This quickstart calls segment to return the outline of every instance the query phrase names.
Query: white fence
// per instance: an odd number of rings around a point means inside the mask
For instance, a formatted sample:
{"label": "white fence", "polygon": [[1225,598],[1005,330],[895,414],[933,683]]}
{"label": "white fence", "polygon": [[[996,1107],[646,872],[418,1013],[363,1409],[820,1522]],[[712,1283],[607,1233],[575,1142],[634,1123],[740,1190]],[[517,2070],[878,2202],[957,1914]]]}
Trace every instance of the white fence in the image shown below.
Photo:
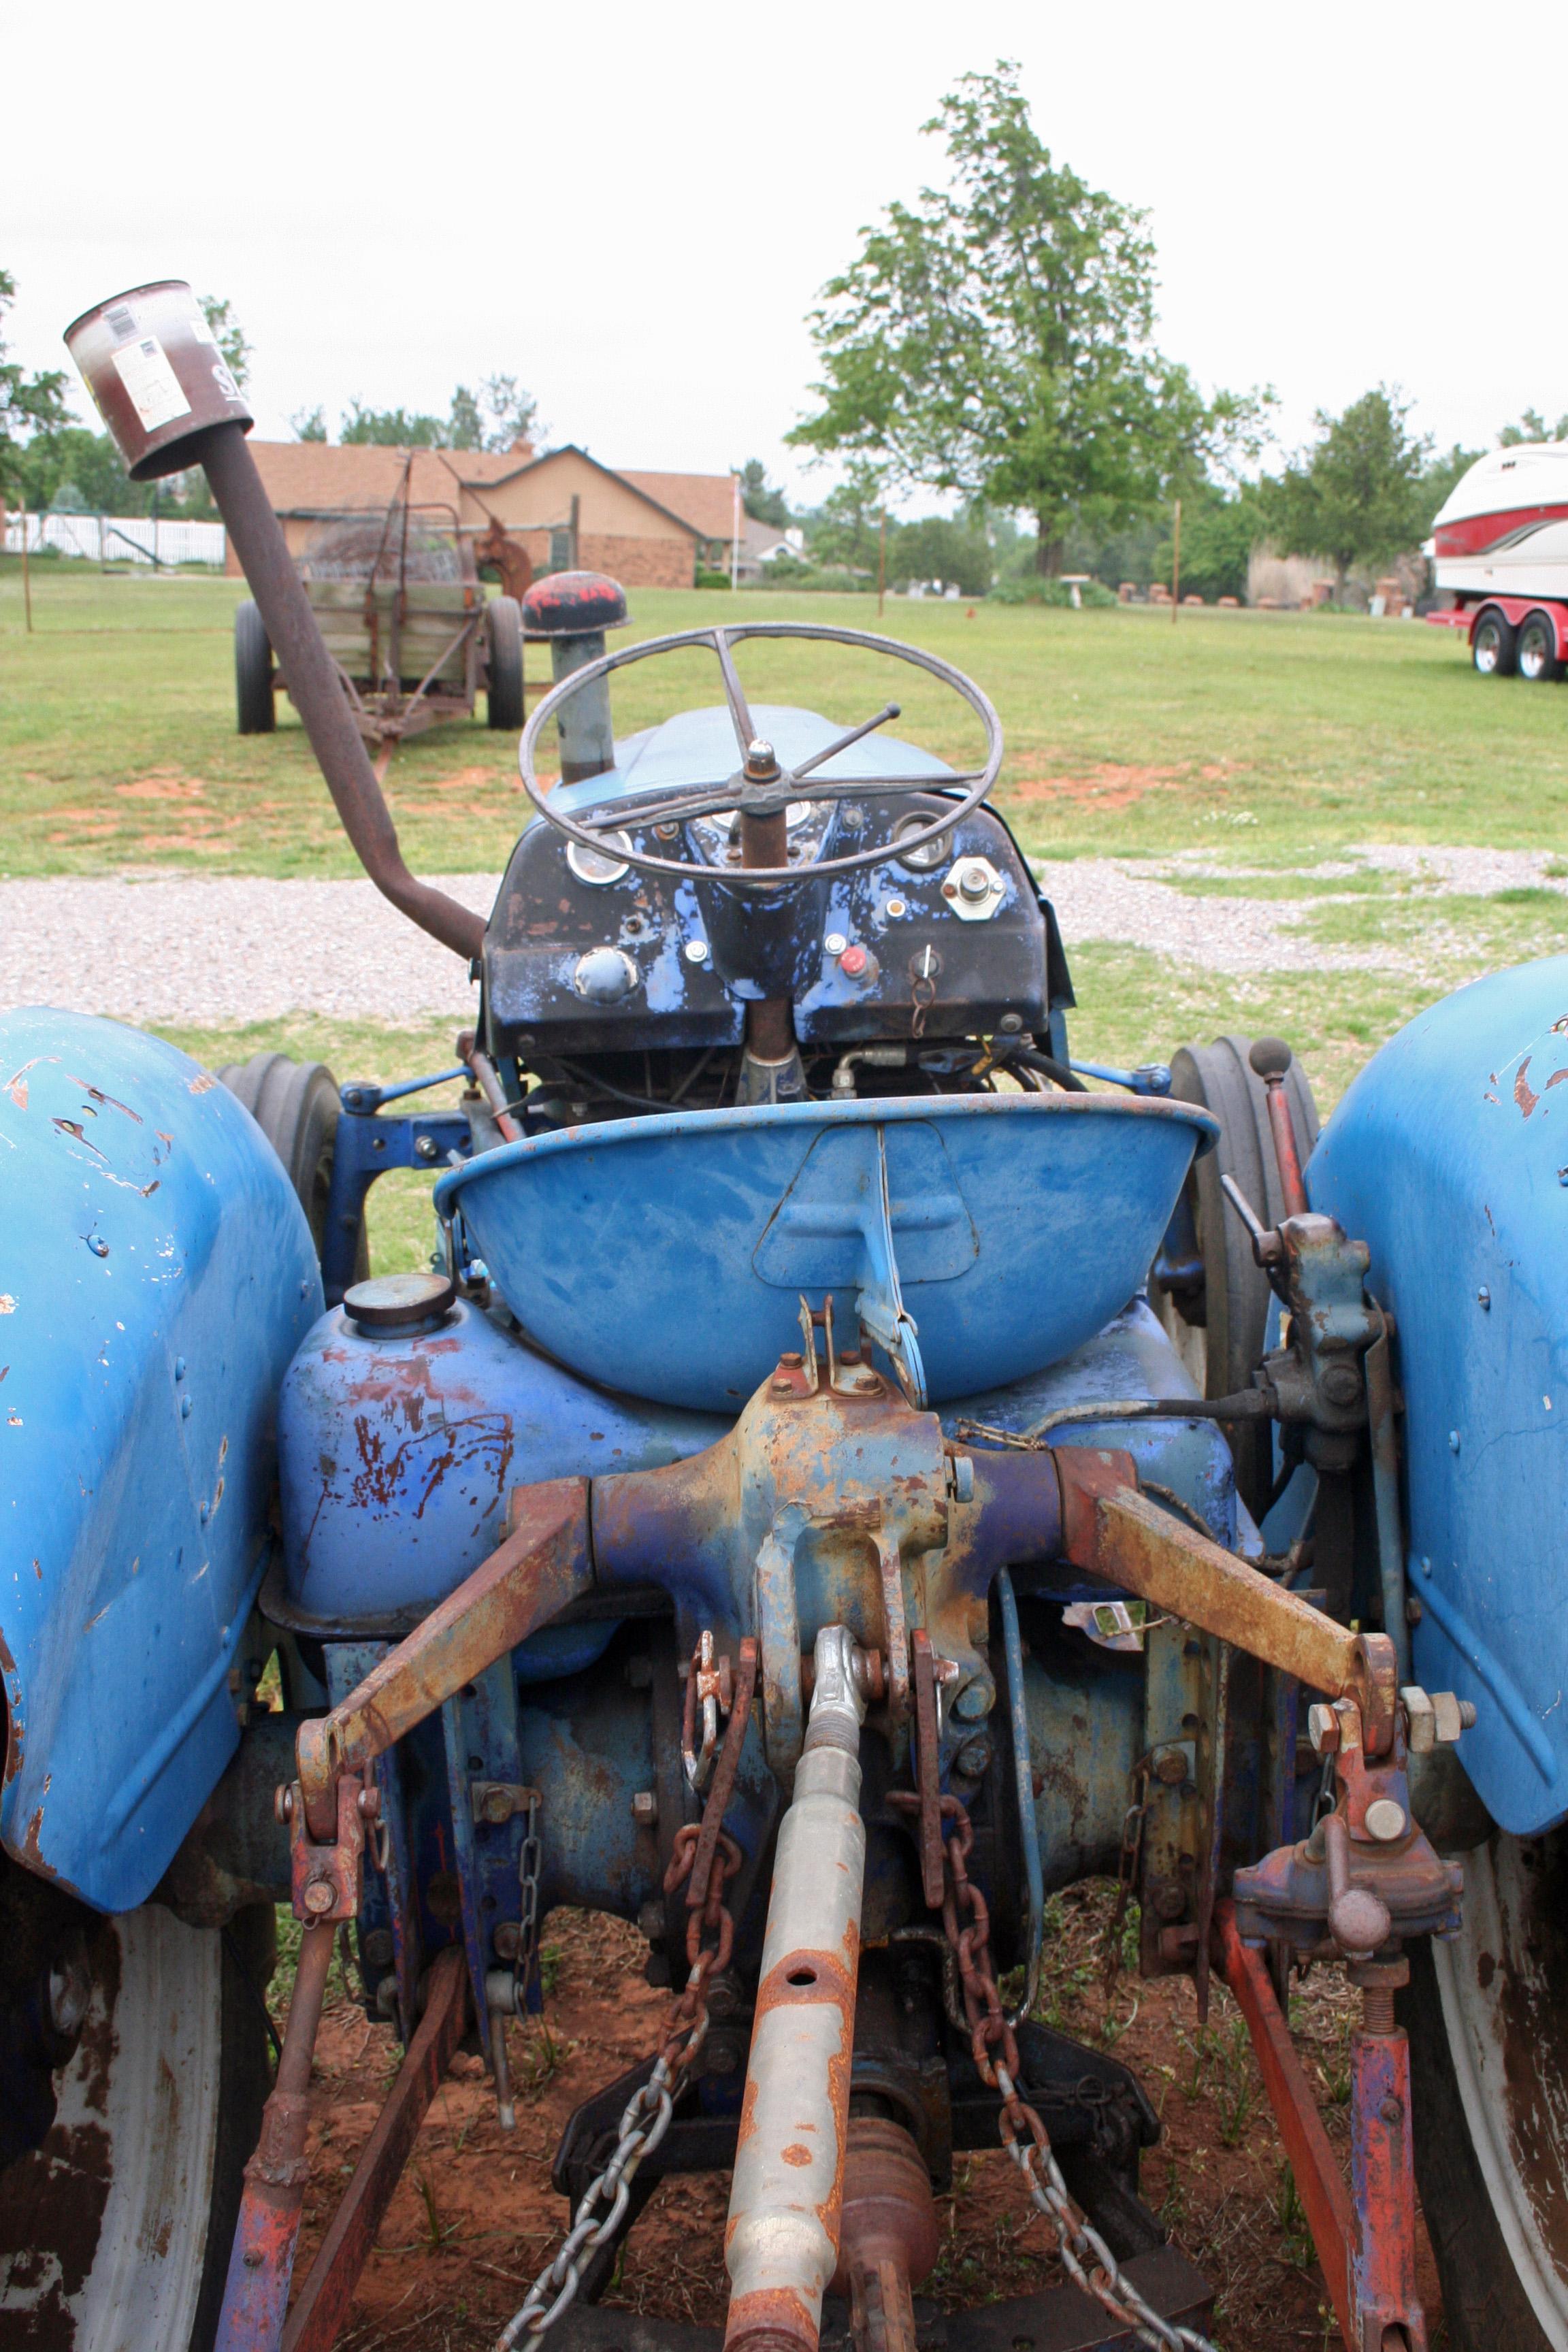
{"label": "white fence", "polygon": [[193,563],[222,568],[226,560],[226,533],[222,523],[146,517],[119,518],[80,513],[9,514],[5,526],[5,552],[23,552],[25,526],[27,553],[52,547],[65,556],[100,562],[153,563],[154,557],[162,565]]}

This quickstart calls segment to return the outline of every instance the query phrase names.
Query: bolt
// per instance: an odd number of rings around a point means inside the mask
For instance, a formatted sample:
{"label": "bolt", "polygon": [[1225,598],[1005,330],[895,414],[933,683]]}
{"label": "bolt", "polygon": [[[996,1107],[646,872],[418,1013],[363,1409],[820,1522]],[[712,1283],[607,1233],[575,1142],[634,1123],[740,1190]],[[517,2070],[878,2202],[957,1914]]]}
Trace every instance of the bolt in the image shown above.
{"label": "bolt", "polygon": [[316,1917],[321,1917],[334,1908],[336,1898],[333,1886],[330,1879],[319,1878],[307,1885],[304,1893],[304,1902],[307,1911]]}
{"label": "bolt", "polygon": [[1017,1013],[1009,1013],[1003,1015],[998,1024],[998,1033],[1013,1035],[1017,1034],[1023,1027],[1022,1018]]}
{"label": "bolt", "polygon": [[1340,1725],[1333,1707],[1324,1703],[1314,1703],[1308,1710],[1308,1736],[1314,1751],[1321,1757],[1336,1753],[1340,1746]]}
{"label": "bolt", "polygon": [[183,1419],[189,1418],[192,1412],[193,1407],[191,1395],[187,1392],[180,1399],[180,1414]]}
{"label": "bolt", "polygon": [[1352,1365],[1343,1362],[1328,1365],[1321,1377],[1322,1393],[1329,1402],[1337,1407],[1348,1407],[1358,1401],[1361,1388],[1360,1376]]}
{"label": "bolt", "polygon": [[1382,2120],[1390,2126],[1397,2126],[1403,2121],[1405,2110],[1402,2102],[1396,2097],[1390,2095],[1380,2104],[1379,2113]]}
{"label": "bolt", "polygon": [[513,1805],[510,1790],[502,1785],[493,1785],[486,1790],[482,1806],[483,1816],[487,1823],[501,1826],[512,1818]]}
{"label": "bolt", "polygon": [[700,965],[707,961],[708,949],[705,941],[694,939],[688,941],[685,950],[685,954],[688,961],[695,965]]}
{"label": "bolt", "polygon": [[962,869],[958,877],[959,889],[965,898],[973,901],[983,898],[989,894],[990,883],[984,867],[977,864],[969,864]]}
{"label": "bolt", "polygon": [[653,1828],[657,1826],[658,1812],[657,1792],[650,1790],[634,1792],[631,1803],[633,1820],[639,1827]]}
{"label": "bolt", "polygon": [[1154,1765],[1155,1778],[1167,1786],[1178,1785],[1186,1778],[1188,1768],[1184,1753],[1180,1748],[1173,1748],[1163,1750],[1158,1757]]}
{"label": "bolt", "polygon": [[291,1784],[282,1784],[276,1789],[274,1799],[275,1818],[279,1824],[286,1826],[291,1822],[294,1814],[294,1792]]}
{"label": "bolt", "polygon": [[1483,1311],[1489,1311],[1491,1304],[1491,1296],[1488,1286],[1481,1286],[1479,1289],[1477,1294],[1478,1303]]}
{"label": "bolt", "polygon": [[771,1392],[776,1396],[788,1396],[794,1393],[794,1382],[787,1374],[776,1374],[770,1382]]}
{"label": "bolt", "polygon": [[497,1957],[506,1962],[516,1958],[521,1948],[521,1932],[519,1922],[502,1921],[495,1927],[492,1940]]}
{"label": "bolt", "polygon": [[843,954],[848,943],[846,935],[837,931],[826,934],[824,942],[825,952],[832,957],[837,957]]}
{"label": "bolt", "polygon": [[437,1155],[438,1147],[434,1138],[428,1135],[419,1135],[415,1141],[415,1150],[417,1157],[422,1160],[427,1161],[435,1160]]}
{"label": "bolt", "polygon": [[991,1758],[990,1742],[983,1738],[968,1740],[959,1750],[954,1759],[956,1771],[968,1778],[979,1780],[989,1768]]}
{"label": "bolt", "polygon": [[357,1809],[363,1818],[368,1821],[375,1821],[379,1816],[381,1810],[381,1791],[378,1786],[371,1785],[361,1788],[356,1800]]}
{"label": "bolt", "polygon": [[247,2249],[243,2255],[244,2265],[250,2268],[256,2268],[260,2266],[263,2257],[261,2248],[253,2246]]}
{"label": "bolt", "polygon": [[962,1721],[974,1721],[982,1719],[989,1714],[994,1700],[994,1689],[988,1676],[977,1675],[962,1687],[952,1700],[951,1711],[954,1717]]}
{"label": "bolt", "polygon": [[1406,1816],[1403,1807],[1391,1798],[1377,1798],[1366,1807],[1364,1818],[1365,1826],[1370,1835],[1378,1843],[1391,1843],[1403,1835],[1406,1826]]}
{"label": "bolt", "polygon": [[1461,1440],[1460,1433],[1458,1429],[1452,1429],[1448,1433],[1447,1441],[1450,1451],[1457,1454],[1460,1450]]}

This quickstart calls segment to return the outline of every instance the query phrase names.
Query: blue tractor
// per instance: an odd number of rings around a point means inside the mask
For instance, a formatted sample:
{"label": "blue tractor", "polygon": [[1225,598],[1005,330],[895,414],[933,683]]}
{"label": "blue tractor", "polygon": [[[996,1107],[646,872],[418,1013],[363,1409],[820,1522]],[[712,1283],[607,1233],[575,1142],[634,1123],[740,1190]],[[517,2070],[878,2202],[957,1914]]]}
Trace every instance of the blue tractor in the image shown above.
{"label": "blue tractor", "polygon": [[[0,1967],[0,2350],[316,2352],[334,2342],[421,2115],[458,2047],[483,2052],[508,2126],[507,2020],[539,2007],[539,1923],[563,1903],[636,1921],[671,2007],[657,2049],[577,2108],[555,2158],[563,2237],[498,2342],[608,2352],[626,2333],[598,2301],[658,2179],[692,2169],[729,2174],[727,2352],[816,2352],[826,2330],[874,2352],[913,2352],[954,2154],[1003,2143],[1062,2252],[1062,2287],[943,2323],[958,2345],[1205,2347],[1212,2295],[1137,2193],[1158,2119],[1133,2074],[1032,2017],[1049,1892],[1095,1873],[1120,1875],[1143,1972],[1226,1982],[1246,2015],[1351,2352],[1424,2352],[1415,2257],[1417,2180],[1457,2347],[1568,2347],[1563,1819],[1568,1813],[1568,1643],[1553,1582],[1568,1479],[1568,962],[1500,974],[1427,1011],[1371,1063],[1320,1139],[1310,1090],[1280,1041],[1227,1038],[1116,1073],[1074,1062],[1071,983],[1057,921],[989,795],[1004,745],[985,695],[931,654],[850,630],[743,621],[607,650],[626,607],[615,583],[576,572],[539,583],[524,614],[556,675],[521,745],[531,814],[487,922],[413,877],[244,444],[248,419],[185,288],[163,284],[100,306],[68,340],[133,474],[203,463],[349,834],[386,895],[470,963],[478,994],[458,1111],[268,1056],[218,1076],[137,1031],[37,1008],[0,1019],[0,1665],[5,1698]],[[384,2109],[307,2277],[296,2277],[312,2052],[333,1949],[349,1938],[366,2006],[405,2045]],[[899,703],[837,718],[747,693],[783,641],[956,696],[977,748],[963,766],[894,732]],[[1345,2181],[1286,2026],[1294,1969],[1342,1966],[1359,1992]],[[390,1167],[438,1169],[429,1269],[378,1276],[364,1258],[365,1195]],[[668,655],[713,666],[699,706],[617,737],[614,680]],[[279,1902],[300,1922],[298,1977],[275,2065],[263,2001]],[[534,762],[552,730],[561,781],[546,792]]]}

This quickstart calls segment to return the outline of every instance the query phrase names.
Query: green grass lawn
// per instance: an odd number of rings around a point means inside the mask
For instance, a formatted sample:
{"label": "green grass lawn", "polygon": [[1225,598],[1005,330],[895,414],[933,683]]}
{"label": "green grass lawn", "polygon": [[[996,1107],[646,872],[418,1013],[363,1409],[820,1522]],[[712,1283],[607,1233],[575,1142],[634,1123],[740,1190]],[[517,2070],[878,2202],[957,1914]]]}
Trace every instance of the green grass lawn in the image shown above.
{"label": "green grass lawn", "polygon": [[[1010,746],[999,799],[1032,851],[1055,856],[1204,849],[1268,867],[1292,867],[1363,840],[1568,849],[1568,694],[1473,675],[1461,639],[1417,624],[1212,610],[1083,612],[890,601],[883,626],[966,667],[995,701]],[[285,702],[275,737],[240,739],[234,730],[230,623],[240,583],[37,567],[34,636],[23,635],[20,579],[14,558],[0,572],[0,868],[16,876],[163,863],[279,875],[355,870],[295,716]],[[410,864],[426,872],[500,868],[521,819],[513,739],[469,722],[436,730],[398,752],[387,787]],[[847,721],[899,698],[908,730],[955,758],[973,752],[978,730],[932,682],[858,655],[800,645],[748,648],[742,667],[755,699],[805,700]],[[632,638],[733,616],[878,625],[871,598],[634,591]],[[711,658],[685,654],[616,681],[616,726],[625,732],[718,691]]]}
{"label": "green grass lawn", "polygon": [[[1239,978],[1200,971],[1132,945],[1068,942],[1079,996],[1074,1047],[1088,1057],[1134,1062],[1220,1031],[1279,1029],[1294,1040],[1326,1106],[1380,1041],[1435,995],[1488,964],[1552,951],[1560,943],[1564,901],[1542,889],[1436,897],[1387,873],[1320,878],[1310,869],[1351,845],[1375,842],[1542,849],[1568,862],[1568,692],[1475,677],[1461,639],[1416,624],[1215,611],[1079,613],[890,600],[882,626],[965,667],[995,701],[1010,745],[999,800],[1030,851],[1049,857],[1196,853],[1247,877],[1173,875],[1185,891],[1300,900],[1309,940],[1331,950],[1398,947],[1402,971],[1283,970]],[[16,876],[169,866],[268,875],[351,875],[357,870],[290,706],[274,737],[240,739],[234,730],[231,627],[241,583],[195,577],[108,576],[64,563],[34,568],[35,635],[24,635],[19,569],[0,560],[0,872]],[[514,738],[474,722],[437,730],[397,753],[387,788],[415,871],[499,870],[522,818]],[[745,648],[741,667],[754,700],[805,700],[848,723],[897,698],[906,730],[960,761],[977,748],[973,722],[929,680],[854,654],[800,644]],[[242,1029],[167,1032],[210,1066],[271,1047],[329,1061],[339,1076],[406,1076],[450,1060],[445,1024],[395,1028],[303,1019]],[[795,619],[877,628],[873,599],[636,591],[626,640],[719,620]],[[718,693],[712,658],[692,654],[635,670],[616,683],[616,726],[624,732]],[[378,1187],[373,1223],[378,1264],[414,1264],[428,1250],[427,1180],[410,1175]]]}

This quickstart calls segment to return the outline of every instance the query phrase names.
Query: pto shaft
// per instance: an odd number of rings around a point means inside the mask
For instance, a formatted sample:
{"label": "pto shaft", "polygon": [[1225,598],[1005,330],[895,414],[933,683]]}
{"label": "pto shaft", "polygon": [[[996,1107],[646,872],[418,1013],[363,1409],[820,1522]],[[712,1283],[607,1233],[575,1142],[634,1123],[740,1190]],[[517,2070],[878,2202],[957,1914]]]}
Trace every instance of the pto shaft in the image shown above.
{"label": "pto shaft", "polygon": [[817,1633],[811,1712],[792,1801],[779,1834],[726,2235],[726,2257],[731,2283],[724,2352],[817,2352],[823,2295],[836,2268],[843,2189],[865,1857],[865,1834],[859,1813],[858,1737],[865,1706],[853,1677],[853,1639],[837,1626]]}

